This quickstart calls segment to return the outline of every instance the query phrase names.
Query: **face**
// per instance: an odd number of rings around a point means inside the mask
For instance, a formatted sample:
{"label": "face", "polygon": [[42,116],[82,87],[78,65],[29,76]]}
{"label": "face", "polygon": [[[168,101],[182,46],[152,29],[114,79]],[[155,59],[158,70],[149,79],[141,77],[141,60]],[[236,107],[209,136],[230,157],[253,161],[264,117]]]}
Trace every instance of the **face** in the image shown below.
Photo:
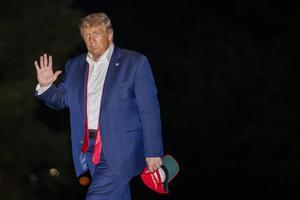
{"label": "face", "polygon": [[105,25],[97,25],[99,26],[86,27],[82,29],[82,35],[87,48],[88,52],[92,54],[94,58],[95,59],[99,58],[109,47],[112,42],[112,38],[113,34],[111,32],[107,32]]}

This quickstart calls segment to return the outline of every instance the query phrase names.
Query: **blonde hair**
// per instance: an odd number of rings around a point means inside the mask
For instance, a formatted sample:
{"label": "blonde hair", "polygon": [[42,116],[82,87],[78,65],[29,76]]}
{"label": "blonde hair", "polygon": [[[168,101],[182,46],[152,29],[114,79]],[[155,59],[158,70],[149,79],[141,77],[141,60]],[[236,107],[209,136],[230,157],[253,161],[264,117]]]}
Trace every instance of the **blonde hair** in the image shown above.
{"label": "blonde hair", "polygon": [[81,35],[83,36],[83,29],[87,27],[91,27],[101,25],[105,25],[107,33],[113,33],[113,30],[110,18],[105,13],[101,12],[98,13],[92,13],[84,17],[80,20],[79,27]]}

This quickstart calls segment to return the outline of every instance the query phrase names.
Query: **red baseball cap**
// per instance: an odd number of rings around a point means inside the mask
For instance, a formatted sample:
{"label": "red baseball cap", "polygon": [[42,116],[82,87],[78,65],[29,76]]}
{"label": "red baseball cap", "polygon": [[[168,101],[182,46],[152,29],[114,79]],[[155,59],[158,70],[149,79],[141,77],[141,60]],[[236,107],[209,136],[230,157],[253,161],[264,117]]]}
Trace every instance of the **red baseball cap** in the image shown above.
{"label": "red baseball cap", "polygon": [[162,165],[159,169],[152,172],[146,172],[148,171],[148,167],[146,167],[140,176],[143,182],[147,187],[156,192],[162,194],[168,194],[169,192],[168,185],[170,182],[178,174],[179,170],[179,166],[176,160],[170,155],[165,155],[162,159]]}

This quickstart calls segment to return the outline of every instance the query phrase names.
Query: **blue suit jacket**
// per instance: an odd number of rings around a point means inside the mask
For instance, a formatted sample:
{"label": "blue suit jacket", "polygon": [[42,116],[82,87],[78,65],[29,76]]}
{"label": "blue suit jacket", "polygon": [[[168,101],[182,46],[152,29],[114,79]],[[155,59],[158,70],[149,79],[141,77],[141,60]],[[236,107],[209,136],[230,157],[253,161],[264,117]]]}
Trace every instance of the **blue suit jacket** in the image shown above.
{"label": "blue suit jacket", "polygon": [[[122,176],[134,176],[139,174],[145,166],[145,157],[155,157],[163,155],[163,148],[161,132],[160,110],[157,95],[157,90],[149,63],[145,56],[136,52],[119,48],[115,46],[109,65],[104,85],[100,110],[100,119],[99,119],[103,151],[106,159],[112,170],[116,174]],[[87,70],[86,53],[70,59],[66,64],[62,81],[57,87],[53,85],[45,92],[37,97],[45,102],[50,107],[57,110],[65,108],[69,108],[70,115],[71,131],[72,152],[76,175],[78,176],[83,173],[80,158],[84,135],[84,128],[86,116],[86,77]]]}

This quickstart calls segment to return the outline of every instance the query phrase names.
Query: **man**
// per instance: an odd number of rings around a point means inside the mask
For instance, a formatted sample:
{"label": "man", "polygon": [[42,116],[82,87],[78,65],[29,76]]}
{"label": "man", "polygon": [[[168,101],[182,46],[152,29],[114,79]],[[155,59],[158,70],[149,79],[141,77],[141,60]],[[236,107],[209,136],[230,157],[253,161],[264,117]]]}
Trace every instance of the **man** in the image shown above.
{"label": "man", "polygon": [[110,19],[105,13],[94,13],[82,18],[79,27],[88,52],[70,59],[66,64],[62,81],[57,87],[53,83],[62,71],[53,72],[52,65],[52,56],[45,54],[41,56],[39,61],[34,62],[37,73],[38,84],[36,90],[36,96],[53,109],[69,108],[71,128],[72,152],[76,175],[79,176],[89,170],[93,177],[86,196],[86,200],[127,200],[131,199],[129,184],[131,178],[141,173],[147,163],[150,172],[157,170],[162,165],[163,146],[161,132],[160,112],[155,83],[148,60],[144,55],[133,51],[122,49],[113,44],[113,30]]}

